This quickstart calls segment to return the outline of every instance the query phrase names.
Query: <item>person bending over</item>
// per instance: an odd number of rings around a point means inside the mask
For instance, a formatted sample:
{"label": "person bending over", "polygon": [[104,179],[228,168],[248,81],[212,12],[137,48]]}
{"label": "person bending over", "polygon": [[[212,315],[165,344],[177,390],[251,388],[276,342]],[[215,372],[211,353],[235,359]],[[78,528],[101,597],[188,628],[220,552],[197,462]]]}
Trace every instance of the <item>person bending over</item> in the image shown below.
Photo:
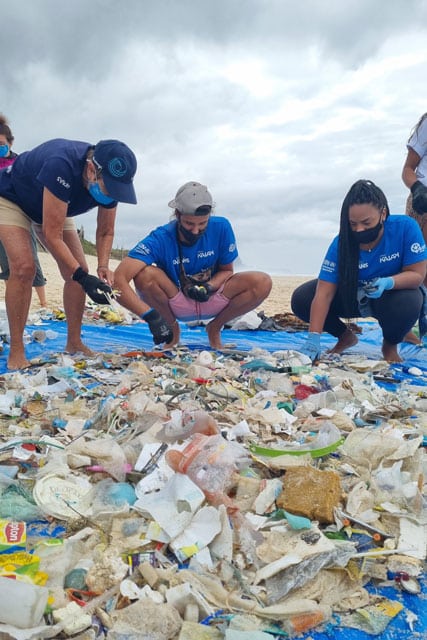
{"label": "person bending over", "polygon": [[321,353],[321,334],[324,330],[338,339],[330,353],[339,354],[357,343],[357,335],[340,319],[367,316],[377,318],[383,334],[382,352],[385,360],[392,362],[401,362],[397,347],[419,317],[423,296],[420,288],[426,275],[426,247],[419,227],[414,220],[404,215],[390,215],[389,207],[385,196],[381,189],[369,180],[359,180],[351,187],[342,204],[339,235],[333,240],[327,252],[320,270],[319,278],[303,284],[294,291],[291,300],[291,306],[295,315],[309,323],[309,331],[307,339],[301,350],[314,361]]}
{"label": "person bending over", "polygon": [[174,211],[174,219],[154,230],[137,244],[121,262],[114,273],[114,287],[120,291],[119,302],[126,308],[148,322],[155,344],[166,343],[167,348],[179,343],[180,332],[177,320],[187,321],[211,319],[207,326],[207,330],[210,346],[215,349],[222,349],[220,333],[223,326],[229,321],[257,307],[269,295],[272,284],[270,276],[261,272],[249,272],[233,273],[233,263],[238,255],[235,238],[230,222],[225,218],[212,214],[213,202],[207,187],[197,182],[190,181],[179,188],[174,199],[168,203]]}
{"label": "person bending over", "polygon": [[[109,259],[113,241],[117,202],[137,204],[133,181],[137,165],[135,155],[125,144],[117,140],[102,140],[95,145],[85,142],[62,139],[53,139],[20,154],[13,164],[0,172],[0,238],[7,255],[10,271],[6,292],[6,307],[10,332],[9,369],[20,369],[29,365],[22,340],[31,300],[31,289],[35,272],[35,263],[31,245],[31,227],[33,227],[39,240],[55,258],[64,281],[64,308],[67,319],[67,336],[66,351],[70,353],[80,352],[90,355],[91,351],[81,341],[81,328],[86,294],[97,303],[104,304],[109,301],[105,294],[111,291],[112,273],[109,269]],[[85,213],[98,207],[96,238],[98,262],[97,277],[89,274],[84,252],[73,220],[74,216]]]}

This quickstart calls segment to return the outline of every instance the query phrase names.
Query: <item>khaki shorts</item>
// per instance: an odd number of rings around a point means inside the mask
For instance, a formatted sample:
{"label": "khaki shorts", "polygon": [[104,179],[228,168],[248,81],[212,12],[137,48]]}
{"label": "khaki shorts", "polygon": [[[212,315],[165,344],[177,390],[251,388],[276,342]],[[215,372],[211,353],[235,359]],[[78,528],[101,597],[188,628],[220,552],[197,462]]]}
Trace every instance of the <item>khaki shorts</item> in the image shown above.
{"label": "khaki shorts", "polygon": [[[32,226],[37,233],[41,233],[42,229],[42,225],[31,220],[21,209],[18,205],[0,196],[0,225],[15,226],[23,228],[30,232]],[[75,223],[73,218],[66,218],[64,222],[63,230],[75,230],[76,228]]]}

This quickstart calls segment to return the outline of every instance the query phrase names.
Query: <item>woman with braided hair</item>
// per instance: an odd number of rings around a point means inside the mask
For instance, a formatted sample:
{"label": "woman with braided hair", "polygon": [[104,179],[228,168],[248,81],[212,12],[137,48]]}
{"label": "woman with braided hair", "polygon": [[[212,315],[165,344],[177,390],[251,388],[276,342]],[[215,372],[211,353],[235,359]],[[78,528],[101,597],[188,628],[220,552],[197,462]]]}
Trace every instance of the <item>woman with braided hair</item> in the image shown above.
{"label": "woman with braided hair", "polygon": [[414,220],[404,215],[390,215],[389,207],[385,196],[381,189],[369,180],[358,180],[350,189],[342,203],[339,235],[332,241],[321,267],[318,279],[303,284],[294,291],[291,302],[292,309],[296,316],[309,323],[309,333],[305,344],[300,350],[308,355],[314,362],[321,353],[321,334],[324,330],[338,339],[330,353],[340,354],[358,342],[357,336],[340,318],[371,317],[377,318],[383,334],[382,352],[384,359],[390,362],[402,362],[397,348],[414,325],[419,316],[423,300],[423,296],[420,288],[426,275],[427,252],[420,229]]}

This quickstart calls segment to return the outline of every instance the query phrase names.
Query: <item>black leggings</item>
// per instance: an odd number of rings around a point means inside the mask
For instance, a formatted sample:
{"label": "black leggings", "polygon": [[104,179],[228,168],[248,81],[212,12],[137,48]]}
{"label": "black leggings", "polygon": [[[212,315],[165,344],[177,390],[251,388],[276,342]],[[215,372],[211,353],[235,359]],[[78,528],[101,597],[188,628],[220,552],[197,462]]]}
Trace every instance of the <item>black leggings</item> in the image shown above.
{"label": "black leggings", "polygon": [[[391,344],[399,344],[418,320],[423,302],[423,296],[420,288],[415,289],[395,289],[384,292],[380,298],[370,300],[372,311],[372,316],[377,319],[382,330],[384,339]],[[291,307],[294,314],[305,322],[309,322],[311,304],[315,294],[318,279],[304,283],[293,292],[291,300]],[[337,295],[332,302],[324,324],[324,330],[339,339],[346,329],[345,323],[340,319],[343,315],[343,309]],[[354,306],[354,318],[360,316],[356,300]]]}

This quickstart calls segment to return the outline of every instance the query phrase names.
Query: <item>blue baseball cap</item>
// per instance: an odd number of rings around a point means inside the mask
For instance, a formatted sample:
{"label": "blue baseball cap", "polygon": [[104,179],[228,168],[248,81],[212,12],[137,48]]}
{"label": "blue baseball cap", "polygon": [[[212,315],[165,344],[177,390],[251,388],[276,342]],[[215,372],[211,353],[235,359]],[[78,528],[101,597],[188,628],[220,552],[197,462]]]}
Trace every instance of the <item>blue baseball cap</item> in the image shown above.
{"label": "blue baseball cap", "polygon": [[102,177],[109,196],[115,200],[121,202],[133,204],[137,203],[136,195],[133,184],[133,180],[137,167],[137,161],[135,155],[129,147],[121,141],[115,140],[101,140],[95,146],[94,150],[93,161],[96,166],[102,173]]}

